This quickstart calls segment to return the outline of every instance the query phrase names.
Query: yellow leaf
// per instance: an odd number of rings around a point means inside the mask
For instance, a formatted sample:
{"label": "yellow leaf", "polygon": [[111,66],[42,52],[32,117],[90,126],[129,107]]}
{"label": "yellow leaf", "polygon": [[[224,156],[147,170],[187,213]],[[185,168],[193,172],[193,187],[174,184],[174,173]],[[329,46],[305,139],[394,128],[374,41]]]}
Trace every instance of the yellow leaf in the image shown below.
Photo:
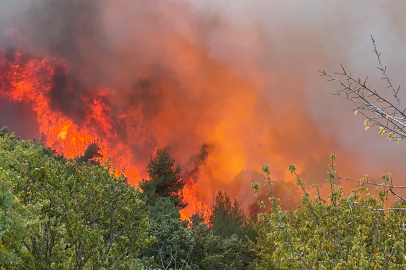
{"label": "yellow leaf", "polygon": [[367,126],[366,125],[365,130],[367,130],[371,127],[369,126]]}
{"label": "yellow leaf", "polygon": [[388,131],[386,130],[382,127],[380,127],[379,134],[381,135],[383,135]]}
{"label": "yellow leaf", "polygon": [[357,109],[354,113],[356,116],[358,113]]}
{"label": "yellow leaf", "polygon": [[395,133],[392,132],[388,134],[388,138],[391,139],[395,137]]}

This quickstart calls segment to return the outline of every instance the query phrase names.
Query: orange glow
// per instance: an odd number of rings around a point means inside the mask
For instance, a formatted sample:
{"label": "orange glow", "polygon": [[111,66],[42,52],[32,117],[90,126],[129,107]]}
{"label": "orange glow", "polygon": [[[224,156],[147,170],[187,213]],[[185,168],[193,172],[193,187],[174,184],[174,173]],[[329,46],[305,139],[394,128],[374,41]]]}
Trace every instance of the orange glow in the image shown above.
{"label": "orange glow", "polygon": [[[14,101],[27,103],[37,114],[37,119],[40,133],[46,145],[56,150],[58,154],[62,154],[68,158],[74,158],[82,155],[86,146],[93,141],[100,139],[118,137],[112,126],[110,110],[101,100],[101,98],[109,98],[110,90],[106,89],[100,90],[94,93],[91,99],[84,99],[90,110],[87,114],[87,118],[82,126],[75,125],[73,120],[51,108],[48,93],[52,86],[52,78],[54,74],[54,67],[63,65],[67,69],[68,64],[55,57],[49,57],[40,61],[32,59],[22,66],[21,61],[22,53],[17,51],[13,62],[6,60],[6,53],[2,51],[0,63],[4,70],[1,83],[2,87],[0,94],[5,97]],[[139,169],[136,164],[132,163],[132,154],[123,143],[116,140],[114,144],[103,142],[102,154],[104,163],[109,156],[112,160],[112,164],[116,166],[116,174],[120,172],[125,164],[125,173],[131,184],[136,184],[139,176]],[[198,210],[208,216],[209,208],[194,195],[196,185],[189,180],[183,191],[188,207],[180,212],[182,219],[186,219]],[[121,119],[127,116],[121,114]],[[97,126],[97,130],[91,126]]]}
{"label": "orange glow", "polygon": [[[82,155],[86,146],[90,143],[96,140],[115,136],[111,123],[111,118],[109,113],[109,109],[100,102],[100,98],[108,95],[108,90],[101,90],[95,93],[95,97],[84,99],[90,109],[85,120],[83,125],[79,127],[74,121],[61,113],[51,109],[48,93],[51,89],[55,66],[62,66],[68,69],[68,63],[55,57],[49,57],[42,60],[36,60],[32,59],[22,65],[21,61],[22,53],[16,50],[14,61],[8,61],[6,57],[6,52],[2,51],[0,63],[4,70],[1,83],[1,95],[14,101],[23,102],[29,105],[37,114],[37,119],[40,133],[46,145],[55,149],[57,153],[62,154],[68,158],[74,158]],[[131,152],[121,143],[117,141],[115,145],[103,143],[102,155],[104,156],[102,161],[106,162],[108,157],[112,157],[112,162],[117,165],[118,174],[121,170],[121,166],[126,164],[126,173],[130,183],[135,184],[138,174],[138,169],[135,165],[127,162],[133,158]],[[100,136],[97,130],[101,130],[106,135]]]}
{"label": "orange glow", "polygon": [[[115,91],[107,88],[94,89],[89,93],[83,94],[79,97],[86,105],[86,111],[80,125],[78,121],[51,107],[50,91],[54,85],[52,80],[57,69],[69,73],[70,63],[55,56],[48,56],[41,60],[32,58],[23,63],[23,54],[17,51],[13,60],[7,59],[5,50],[1,54],[0,64],[3,68],[0,94],[5,98],[28,104],[36,114],[40,134],[46,145],[54,149],[68,158],[74,158],[82,155],[87,145],[94,141],[101,141],[103,145],[103,163],[109,158],[119,174],[124,167],[130,184],[136,185],[140,177],[145,175],[145,166],[149,153],[143,157],[141,162],[133,155],[138,153],[131,149],[131,142],[144,140],[143,136],[153,133],[156,138],[155,149],[165,147],[173,140],[174,136],[183,136],[195,122],[201,122],[195,133],[184,137],[185,146],[191,149],[183,149],[188,157],[192,156],[201,142],[214,142],[215,151],[209,155],[202,170],[197,173],[198,184],[189,179],[183,191],[187,207],[180,212],[183,220],[197,211],[203,213],[206,219],[210,211],[208,206],[212,203],[215,191],[223,189],[241,169],[245,168],[247,163],[246,142],[251,141],[252,131],[244,129],[248,122],[251,129],[261,131],[258,135],[266,137],[267,143],[272,143],[273,139],[268,128],[262,128],[260,122],[251,122],[256,116],[254,112],[259,98],[254,86],[230,75],[227,66],[218,65],[199,50],[183,39],[178,39],[172,45],[168,42],[168,47],[176,51],[181,50],[188,53],[176,53],[190,59],[189,65],[177,65],[176,61],[186,62],[186,59],[167,59],[184,77],[198,72],[198,66],[202,65],[215,70],[210,81],[204,75],[190,84],[191,98],[203,104],[196,103],[198,107],[207,103],[208,99],[198,100],[203,93],[210,99],[222,101],[221,106],[217,111],[205,111],[204,108],[197,108],[197,118],[186,118],[179,122],[179,115],[187,115],[183,108],[172,82],[158,78],[158,84],[164,89],[169,89],[164,93],[166,102],[172,104],[143,126],[144,130],[137,133],[128,126],[143,120],[140,109],[130,106],[128,110],[119,115],[119,120],[125,120],[127,124],[127,134],[134,136],[127,142],[121,139],[114,125],[111,104],[117,99]],[[230,186],[227,191],[232,196],[238,196],[239,186]],[[279,163],[288,162],[280,157],[272,159]],[[253,165],[259,168],[261,164],[256,160]],[[174,150],[175,158],[182,152]],[[271,150],[266,156],[273,155]],[[203,110],[201,116],[199,110]]]}
{"label": "orange glow", "polygon": [[[136,186],[139,180],[147,177],[146,168],[149,159],[157,149],[166,149],[188,178],[183,193],[188,206],[181,211],[182,218],[187,218],[196,211],[207,213],[218,191],[226,192],[230,198],[236,198],[247,211],[256,202],[250,184],[254,181],[250,174],[239,174],[243,171],[255,171],[261,174],[261,165],[271,164],[272,180],[295,181],[287,169],[288,164],[296,164],[299,173],[312,158],[321,160],[333,153],[338,155],[338,170],[341,175],[355,178],[365,173],[379,175],[381,166],[367,167],[367,160],[387,160],[380,147],[363,144],[364,154],[357,154],[357,146],[363,135],[355,135],[355,122],[349,122],[344,113],[352,109],[327,95],[336,88],[318,77],[317,70],[323,69],[335,71],[342,58],[350,64],[355,59],[345,52],[351,47],[336,41],[323,23],[315,32],[313,19],[309,25],[300,23],[285,16],[266,16],[255,9],[242,13],[216,5],[222,1],[210,1],[214,6],[204,4],[198,8],[189,1],[140,1],[134,0],[80,1],[60,0],[51,5],[46,1],[30,1],[1,19],[1,31],[13,26],[0,35],[0,111],[22,113],[8,116],[0,115],[0,119],[20,136],[40,136],[43,143],[70,159],[82,155],[87,145],[96,141],[102,145],[103,163],[109,158],[116,174],[124,172],[130,184]],[[319,183],[324,183],[327,164],[313,161],[308,172],[322,171]],[[389,165],[393,173],[403,167],[389,158],[384,165]],[[199,156],[203,145],[210,145],[209,153]]]}
{"label": "orange glow", "polygon": [[[235,182],[235,178],[243,169],[259,170],[263,164],[271,164],[274,179],[294,180],[286,170],[287,164],[294,163],[301,169],[309,156],[329,155],[329,147],[336,143],[320,133],[315,123],[302,104],[305,97],[302,91],[288,92],[292,89],[302,89],[306,79],[299,74],[293,79],[283,79],[271,95],[267,87],[273,87],[277,76],[262,72],[252,62],[246,61],[243,68],[231,61],[219,61],[200,39],[194,39],[193,25],[182,21],[177,24],[187,27],[180,32],[169,32],[155,23],[134,21],[133,10],[122,8],[114,2],[104,11],[103,22],[113,28],[108,30],[113,34],[109,43],[115,53],[105,53],[82,37],[78,37],[81,62],[48,54],[46,48],[37,49],[38,56],[26,55],[20,51],[14,51],[11,57],[6,50],[0,52],[0,96],[5,100],[24,103],[35,112],[40,135],[45,144],[68,158],[73,158],[82,155],[87,145],[95,140],[103,144],[103,163],[110,157],[117,174],[124,170],[130,184],[136,186],[140,178],[146,177],[145,169],[149,158],[157,149],[168,148],[171,155],[183,169],[204,144],[214,145],[211,152],[198,167],[193,180],[189,178],[183,192],[187,206],[181,213],[183,219],[198,211],[207,214],[217,191],[225,191],[230,197],[239,199],[246,208],[255,200],[250,189],[251,178]],[[56,89],[56,95],[63,91],[67,96],[52,97],[55,76],[66,76],[66,89]],[[135,28],[130,31],[123,31],[113,27],[117,24],[110,19],[120,17],[128,18],[125,24]],[[259,37],[249,29],[242,29],[238,37],[249,37],[252,44],[259,42]],[[183,16],[173,16],[180,20],[187,20],[181,7],[177,12]],[[164,19],[154,13],[149,15],[151,19],[158,21]],[[10,31],[10,35],[19,39],[19,31]],[[84,90],[75,84],[75,79],[85,85]],[[247,42],[238,38],[235,43]],[[241,70],[250,71],[241,76]]]}
{"label": "orange glow", "polygon": [[182,219],[188,219],[192,214],[197,213],[201,214],[205,220],[205,223],[208,224],[209,220],[208,220],[211,212],[210,208],[204,203],[199,200],[195,195],[196,185],[191,179],[188,180],[183,190],[183,194],[188,205],[186,208],[181,210],[180,213]]}

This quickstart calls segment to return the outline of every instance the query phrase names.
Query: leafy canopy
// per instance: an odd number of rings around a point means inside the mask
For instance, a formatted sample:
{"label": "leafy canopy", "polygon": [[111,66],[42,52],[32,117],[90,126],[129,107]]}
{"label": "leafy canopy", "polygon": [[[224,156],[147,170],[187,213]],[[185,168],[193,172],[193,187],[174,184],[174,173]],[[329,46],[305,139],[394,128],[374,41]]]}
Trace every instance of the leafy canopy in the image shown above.
{"label": "leafy canopy", "polygon": [[0,269],[134,269],[139,263],[140,250],[143,246],[152,244],[153,240],[148,234],[148,220],[143,211],[145,204],[140,198],[139,191],[127,184],[124,176],[116,177],[110,172],[110,168],[99,165],[82,164],[54,156],[52,151],[41,144],[35,144],[30,141],[20,140],[13,135],[5,132],[0,138],[0,265]]}

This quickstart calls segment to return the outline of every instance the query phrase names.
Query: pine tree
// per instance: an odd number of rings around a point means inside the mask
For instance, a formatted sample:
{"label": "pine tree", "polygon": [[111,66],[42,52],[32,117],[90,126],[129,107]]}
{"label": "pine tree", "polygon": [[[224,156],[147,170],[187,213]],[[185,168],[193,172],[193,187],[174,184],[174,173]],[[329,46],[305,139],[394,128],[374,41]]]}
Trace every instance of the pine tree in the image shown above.
{"label": "pine tree", "polygon": [[155,202],[157,197],[168,197],[178,209],[182,209],[188,205],[183,202],[184,198],[182,192],[185,182],[181,175],[180,167],[175,165],[175,160],[171,158],[166,150],[158,150],[148,164],[147,170],[149,175],[150,180],[141,179],[140,187],[148,199],[149,203],[153,205]]}
{"label": "pine tree", "polygon": [[246,226],[247,219],[244,211],[236,199],[232,202],[227,194],[220,191],[216,196],[215,201],[212,210],[212,216],[210,217],[210,221],[213,229],[216,234],[223,237],[229,237],[233,234],[235,234],[241,239],[245,239],[245,235],[249,234],[249,236],[252,232],[251,228]]}

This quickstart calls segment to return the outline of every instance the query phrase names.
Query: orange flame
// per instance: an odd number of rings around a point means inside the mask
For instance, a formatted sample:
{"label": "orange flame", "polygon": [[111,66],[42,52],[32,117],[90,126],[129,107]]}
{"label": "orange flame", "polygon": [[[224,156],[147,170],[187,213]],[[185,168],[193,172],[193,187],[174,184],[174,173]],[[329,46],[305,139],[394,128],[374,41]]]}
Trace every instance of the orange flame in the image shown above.
{"label": "orange flame", "polygon": [[[0,64],[3,68],[4,72],[0,83],[2,87],[0,93],[0,95],[14,101],[28,103],[37,114],[37,119],[40,133],[44,139],[47,146],[51,147],[61,154],[68,158],[74,158],[82,155],[86,146],[90,143],[100,138],[104,138],[99,134],[100,130],[105,134],[104,137],[112,138],[117,137],[112,125],[110,110],[101,100],[102,97],[107,98],[111,91],[107,89],[97,91],[92,98],[84,99],[90,110],[87,115],[84,125],[79,127],[71,119],[59,112],[53,110],[50,105],[50,100],[47,95],[52,86],[52,78],[54,74],[54,66],[61,66],[68,67],[68,63],[55,57],[49,57],[43,60],[30,59],[27,63],[22,64],[22,53],[17,50],[14,61],[7,60],[5,51],[1,52]],[[133,159],[131,151],[122,143],[118,141],[113,144],[103,142],[102,154],[103,156],[102,162],[107,162],[107,157],[111,157],[113,164],[116,164],[117,174],[122,170],[121,166],[126,165],[125,170],[125,174],[131,184],[136,184],[139,173],[139,169],[135,164],[128,162]],[[185,199],[189,206],[180,212],[182,219],[186,219],[192,214],[198,211],[207,213],[209,211],[207,206],[198,200],[194,192],[195,184],[189,180],[183,191]],[[90,128],[95,125],[98,130]]]}
{"label": "orange flame", "polygon": [[204,203],[199,200],[196,196],[195,192],[196,188],[196,184],[190,179],[188,180],[183,190],[183,194],[188,205],[186,208],[181,210],[180,213],[182,219],[188,219],[189,217],[195,213],[198,213],[202,215],[205,220],[205,223],[208,224],[209,220],[208,220],[211,213],[211,211],[209,207]]}
{"label": "orange flame", "polygon": [[[39,131],[46,145],[69,158],[80,156],[88,144],[97,140],[103,143],[103,163],[109,156],[119,172],[124,168],[130,184],[136,185],[139,178],[144,176],[147,156],[156,148],[172,147],[177,162],[184,163],[205,143],[213,144],[215,149],[205,160],[204,168],[197,173],[198,185],[190,180],[183,191],[188,207],[181,212],[183,219],[196,211],[208,211],[215,190],[226,190],[229,196],[244,199],[245,206],[249,206],[254,200],[249,189],[250,179],[243,179],[236,183],[235,178],[242,169],[260,169],[262,164],[271,163],[273,175],[277,179],[293,180],[286,168],[287,164],[296,163],[299,168],[305,164],[307,156],[319,156],[326,153],[332,142],[318,131],[316,124],[303,105],[304,93],[290,91],[286,89],[302,89],[306,79],[300,74],[293,80],[289,79],[285,82],[275,81],[277,76],[265,74],[252,62],[244,62],[244,68],[236,69],[237,62],[216,59],[210,50],[188,35],[194,32],[193,27],[185,29],[187,33],[168,33],[154,24],[127,23],[141,28],[148,25],[148,35],[138,36],[138,31],[117,31],[113,38],[114,54],[105,55],[85,39],[78,50],[83,50],[85,66],[84,73],[102,66],[96,73],[115,73],[111,77],[103,78],[102,87],[96,86],[87,93],[74,93],[86,106],[86,112],[79,121],[53,107],[50,94],[54,86],[53,80],[57,67],[68,73],[71,63],[59,57],[48,55],[39,50],[43,58],[28,58],[17,50],[11,60],[6,51],[0,52],[0,96],[13,101],[25,103],[36,113]],[[114,2],[106,12],[106,25],[115,26],[107,19],[119,16],[135,17],[128,9],[123,10]],[[116,126],[122,119],[124,132],[130,139],[123,139]],[[260,42],[258,37],[247,29],[246,33],[250,35],[250,42]],[[134,84],[145,79],[147,83],[134,90]],[[232,42],[245,44],[246,35],[240,35],[244,40],[237,39]],[[10,31],[12,37],[20,38],[18,31]],[[120,107],[118,113],[110,103]],[[136,50],[133,44],[130,40],[137,40]],[[104,67],[111,61],[113,67]],[[247,69],[249,74],[241,76]],[[273,87],[272,94],[267,88]],[[178,23],[183,26],[189,23]],[[159,68],[154,69],[156,62]]]}
{"label": "orange flame", "polygon": [[[14,61],[7,60],[5,51],[1,51],[1,55],[0,64],[4,71],[0,84],[2,85],[0,95],[15,101],[27,103],[37,114],[37,119],[40,133],[44,139],[45,144],[68,158],[73,158],[82,155],[85,147],[91,142],[104,137],[99,134],[100,130],[104,133],[106,138],[117,136],[112,128],[110,110],[100,101],[101,97],[106,97],[110,91],[105,89],[97,92],[94,97],[89,98],[84,100],[90,109],[85,120],[84,125],[79,127],[69,118],[51,108],[48,93],[51,89],[55,66],[62,66],[68,69],[68,63],[55,57],[49,57],[42,60],[38,60],[32,59],[22,64],[22,52],[16,51]],[[113,145],[108,142],[102,150],[103,158],[103,162],[107,162],[107,157],[111,157],[113,163],[118,165],[118,171],[120,171],[122,165],[126,164],[126,173],[130,183],[134,184],[138,176],[138,169],[136,165],[127,163],[132,159],[132,152],[118,141]]]}

